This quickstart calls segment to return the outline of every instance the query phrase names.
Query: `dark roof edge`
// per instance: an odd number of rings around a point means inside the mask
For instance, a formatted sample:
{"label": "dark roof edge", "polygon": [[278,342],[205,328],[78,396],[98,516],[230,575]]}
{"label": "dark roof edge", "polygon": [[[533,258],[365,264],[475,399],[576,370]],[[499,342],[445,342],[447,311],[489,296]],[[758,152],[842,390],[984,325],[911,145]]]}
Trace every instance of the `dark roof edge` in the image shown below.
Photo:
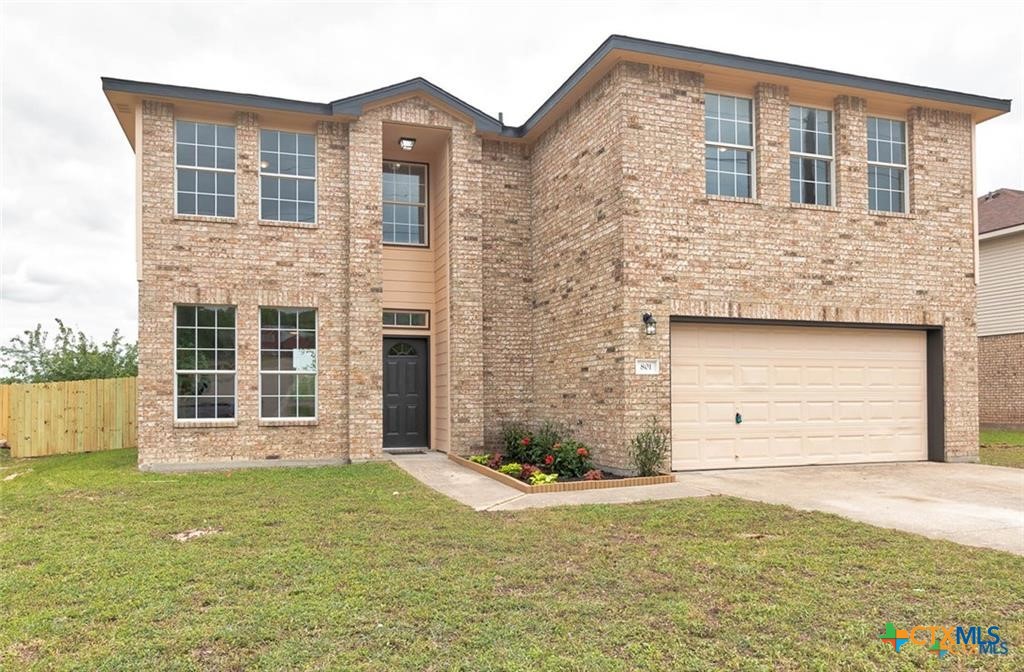
{"label": "dark roof edge", "polygon": [[178,98],[203,102],[258,108],[317,115],[328,116],[332,115],[332,108],[330,104],[300,101],[268,96],[212,90],[193,87],[161,84],[105,77],[101,77],[103,90],[161,97]]}
{"label": "dark roof edge", "polygon": [[843,73],[828,70],[689,47],[620,35],[612,35],[602,43],[580,67],[564,82],[518,130],[523,134],[527,133],[554,107],[612,50],[621,50],[768,74],[899,95],[1009,112],[1012,100],[996,98]]}
{"label": "dark roof edge", "polygon": [[305,102],[273,97],[119,79],[106,77],[101,78],[104,90],[277,110],[327,116],[334,115],[360,116],[368,104],[399,95],[424,93],[437,99],[472,119],[478,131],[516,138],[525,136],[592,70],[612,51],[618,50],[688,61],[879,92],[1006,112],[1011,108],[1011,100],[995,98],[842,73],[838,72],[618,35],[612,35],[603,42],[538,109],[521,127],[505,126],[498,120],[423,78],[419,77],[371,91],[325,103]]}

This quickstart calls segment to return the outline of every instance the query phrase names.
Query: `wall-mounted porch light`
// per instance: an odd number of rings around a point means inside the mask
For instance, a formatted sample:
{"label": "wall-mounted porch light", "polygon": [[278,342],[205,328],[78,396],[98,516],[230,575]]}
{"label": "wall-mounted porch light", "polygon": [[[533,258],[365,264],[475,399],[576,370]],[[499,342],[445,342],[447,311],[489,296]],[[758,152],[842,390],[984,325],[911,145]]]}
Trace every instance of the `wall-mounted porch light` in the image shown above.
{"label": "wall-mounted porch light", "polygon": [[645,312],[642,316],[645,331],[645,335],[652,336],[656,334],[656,326],[657,322],[651,313]]}
{"label": "wall-mounted porch light", "polygon": [[400,148],[404,151],[412,151],[414,148],[416,142],[416,138],[405,137],[399,138],[399,144]]}

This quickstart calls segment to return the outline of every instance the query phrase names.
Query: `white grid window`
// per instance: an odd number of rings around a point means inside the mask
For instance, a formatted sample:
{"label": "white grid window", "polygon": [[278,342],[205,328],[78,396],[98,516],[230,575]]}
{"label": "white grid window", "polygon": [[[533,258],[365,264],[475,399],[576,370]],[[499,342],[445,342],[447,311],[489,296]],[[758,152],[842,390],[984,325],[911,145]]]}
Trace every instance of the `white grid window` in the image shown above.
{"label": "white grid window", "polygon": [[236,355],[235,306],[177,305],[175,311],[175,328],[176,420],[230,419],[235,417],[236,396],[235,383]]}
{"label": "white grid window", "polygon": [[425,311],[409,311],[385,310],[383,313],[383,326],[388,327],[423,328],[428,328],[428,313]]}
{"label": "white grid window", "polygon": [[384,162],[382,179],[383,213],[383,242],[391,244],[427,246],[427,166],[423,164],[391,162]]}
{"label": "white grid window", "polygon": [[266,419],[317,418],[317,314],[314,308],[273,308],[265,307],[260,309],[260,417]]}
{"label": "white grid window", "polygon": [[705,97],[706,181],[706,194],[713,195],[753,197],[753,152],[754,148],[753,103],[751,99],[708,93]]}
{"label": "white grid window", "polygon": [[261,201],[261,218],[265,220],[307,223],[316,223],[316,159],[315,136],[311,134],[296,133],[268,130],[261,130],[260,143]]}
{"label": "white grid window", "polygon": [[868,117],[868,208],[873,211],[906,212],[907,207],[906,190],[907,151],[905,122],[883,118]]}
{"label": "white grid window", "polygon": [[832,111],[805,107],[794,106],[790,108],[789,121],[790,155],[790,188],[791,202],[822,205],[832,205],[832,172],[833,146]]}
{"label": "white grid window", "polygon": [[175,125],[176,214],[235,217],[235,127],[178,120]]}

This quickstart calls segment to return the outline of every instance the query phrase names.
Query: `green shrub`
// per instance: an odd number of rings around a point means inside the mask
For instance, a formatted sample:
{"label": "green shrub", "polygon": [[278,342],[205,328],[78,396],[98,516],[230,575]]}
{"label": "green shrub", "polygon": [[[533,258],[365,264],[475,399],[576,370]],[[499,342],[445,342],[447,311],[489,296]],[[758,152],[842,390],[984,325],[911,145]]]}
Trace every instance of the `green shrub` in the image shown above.
{"label": "green shrub", "polygon": [[639,476],[653,476],[658,475],[668,455],[669,443],[669,433],[658,422],[656,418],[651,418],[644,429],[631,440],[629,456],[633,466]]}
{"label": "green shrub", "polygon": [[520,463],[512,462],[502,466],[497,470],[501,473],[518,478],[522,471],[522,466]]}
{"label": "green shrub", "polygon": [[534,459],[526,461],[533,463],[541,463],[544,456],[549,455],[553,455],[556,451],[554,445],[563,443],[571,438],[571,431],[563,424],[550,421],[543,421],[534,434],[532,444],[534,452]]}
{"label": "green shrub", "polygon": [[578,478],[593,468],[589,450],[586,446],[572,439],[568,439],[556,444],[553,447],[551,470],[569,477]]}
{"label": "green shrub", "polygon": [[505,454],[510,460],[522,463],[531,461],[532,453],[532,446],[533,438],[531,433],[526,426],[521,423],[506,423],[502,428],[502,440]]}
{"label": "green shrub", "polygon": [[489,455],[483,454],[478,455],[472,455],[468,457],[468,460],[474,463],[482,465],[486,465],[489,460]]}
{"label": "green shrub", "polygon": [[530,476],[530,485],[539,485],[556,482],[558,478],[558,473],[546,474],[538,471]]}

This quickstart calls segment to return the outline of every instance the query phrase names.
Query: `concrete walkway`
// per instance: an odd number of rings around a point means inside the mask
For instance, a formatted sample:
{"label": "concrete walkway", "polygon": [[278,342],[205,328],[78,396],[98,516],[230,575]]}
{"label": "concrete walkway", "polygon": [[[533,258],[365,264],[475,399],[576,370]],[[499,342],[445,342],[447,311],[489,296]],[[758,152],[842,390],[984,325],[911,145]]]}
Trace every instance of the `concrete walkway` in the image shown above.
{"label": "concrete walkway", "polygon": [[824,511],[877,526],[906,531],[929,537],[1024,555],[1024,470],[973,464],[909,463],[746,469],[677,473],[675,484],[528,495],[454,463],[440,453],[392,456],[394,462],[421,482],[454,499],[477,510],[495,511],[584,504],[611,504],[675,499],[721,494],[808,510]]}
{"label": "concrete walkway", "polygon": [[549,493],[527,494],[452,462],[443,454],[435,452],[422,454],[390,456],[393,462],[418,480],[445,495],[479,511],[517,510],[567,505],[638,502],[710,495],[708,491],[677,483],[660,485]]}

